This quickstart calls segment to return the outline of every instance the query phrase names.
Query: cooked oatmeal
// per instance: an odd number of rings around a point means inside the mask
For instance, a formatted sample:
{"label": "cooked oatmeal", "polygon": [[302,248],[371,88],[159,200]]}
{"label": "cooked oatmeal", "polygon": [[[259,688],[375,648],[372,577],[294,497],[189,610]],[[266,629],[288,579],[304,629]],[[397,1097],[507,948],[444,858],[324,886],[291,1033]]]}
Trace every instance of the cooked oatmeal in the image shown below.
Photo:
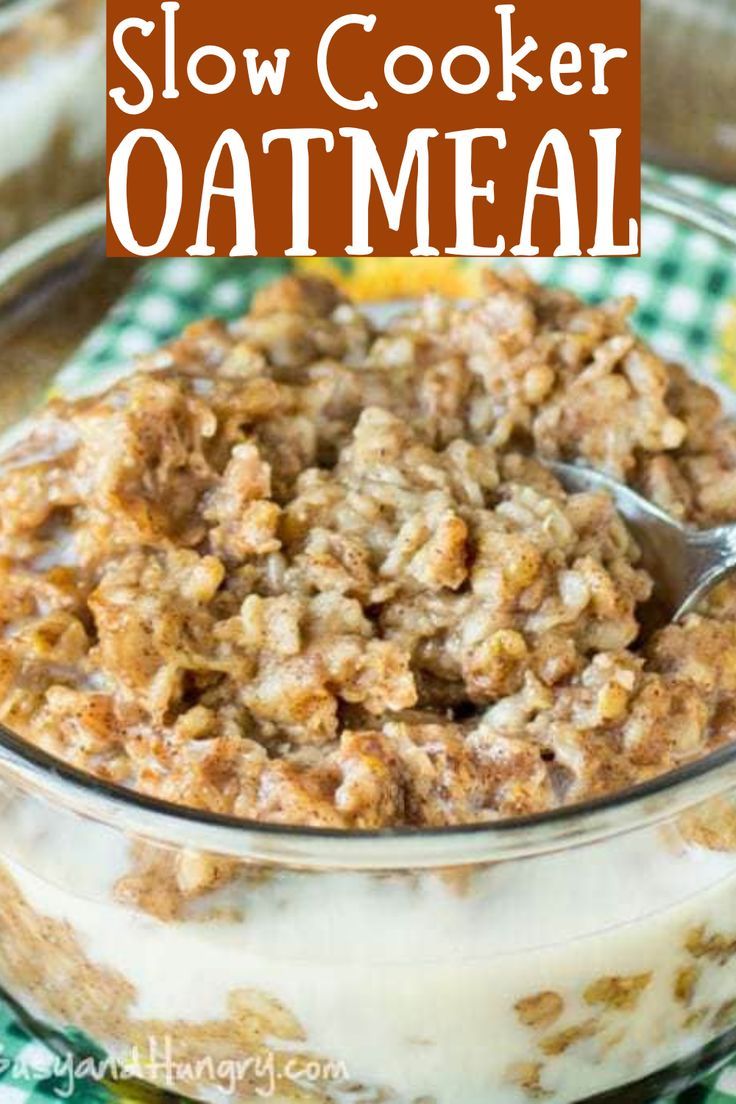
{"label": "cooked oatmeal", "polygon": [[542,811],[645,781],[736,737],[736,588],[724,587],[706,610],[662,631],[643,652],[637,645],[643,608],[653,588],[628,531],[605,494],[567,494],[543,465],[544,458],[579,458],[635,485],[678,518],[700,525],[736,519],[736,424],[725,418],[716,395],[655,355],[630,331],[630,302],[594,307],[516,276],[489,275],[485,298],[466,308],[430,296],[417,311],[377,330],[327,282],[289,277],[258,294],[249,315],[229,328],[211,321],[196,324],[102,396],[48,403],[4,461],[0,481],[2,721],[47,751],[108,780],[178,803],[260,820],[342,828],[450,825]]}

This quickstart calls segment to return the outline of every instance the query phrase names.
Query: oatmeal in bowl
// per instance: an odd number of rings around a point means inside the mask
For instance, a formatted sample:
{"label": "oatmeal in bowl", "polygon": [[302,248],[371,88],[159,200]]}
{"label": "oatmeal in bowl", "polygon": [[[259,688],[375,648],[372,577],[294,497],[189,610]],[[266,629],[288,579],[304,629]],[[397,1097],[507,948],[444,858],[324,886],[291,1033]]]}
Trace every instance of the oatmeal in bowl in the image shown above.
{"label": "oatmeal in bowl", "polygon": [[567,494],[543,462],[576,457],[634,483],[680,518],[708,524],[736,516],[736,424],[724,420],[716,398],[636,342],[626,323],[627,304],[591,308],[521,278],[489,277],[486,298],[466,309],[433,298],[379,332],[327,282],[289,277],[256,296],[250,315],[228,329],[213,321],[198,324],[101,396],[49,403],[5,459],[0,485],[1,598],[10,632],[2,643],[2,723],[52,754],[104,779],[173,802],[262,821],[344,829],[447,826],[542,812],[626,788],[708,753],[734,736],[736,625],[728,589],[714,607],[669,628],[639,649],[640,613],[653,588],[633,539],[606,493]]}
{"label": "oatmeal in bowl", "polygon": [[464,305],[434,295],[382,324],[323,279],[289,276],[258,292],[247,315],[231,324],[202,320],[99,395],[51,401],[35,414],[0,463],[1,722],[9,732],[2,806],[4,907],[0,972],[4,986],[42,1021],[84,1032],[117,1057],[169,1039],[180,1064],[169,1088],[217,1101],[227,1086],[206,1058],[251,1055],[234,1092],[241,1101],[260,1099],[267,1070],[280,1101],[504,1104],[650,1100],[663,1072],[675,1082],[736,1043],[736,589],[727,582],[695,613],[649,637],[641,629],[655,583],[627,526],[606,493],[568,493],[549,470],[550,460],[581,461],[635,487],[683,523],[704,527],[736,520],[736,428],[713,391],[662,359],[631,330],[629,301],[592,306],[522,275],[489,273],[481,299]]}

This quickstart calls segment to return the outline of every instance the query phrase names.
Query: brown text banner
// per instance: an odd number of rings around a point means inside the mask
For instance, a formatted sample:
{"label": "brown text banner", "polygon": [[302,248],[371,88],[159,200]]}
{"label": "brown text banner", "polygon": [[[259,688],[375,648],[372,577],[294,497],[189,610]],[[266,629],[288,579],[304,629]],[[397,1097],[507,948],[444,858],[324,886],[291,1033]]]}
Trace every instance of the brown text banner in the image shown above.
{"label": "brown text banner", "polygon": [[108,252],[112,255],[467,255],[636,254],[639,249],[640,16],[638,0],[599,4],[584,0],[518,0],[514,3],[462,0],[441,8],[416,0],[285,0],[263,3],[241,0],[108,0]]}

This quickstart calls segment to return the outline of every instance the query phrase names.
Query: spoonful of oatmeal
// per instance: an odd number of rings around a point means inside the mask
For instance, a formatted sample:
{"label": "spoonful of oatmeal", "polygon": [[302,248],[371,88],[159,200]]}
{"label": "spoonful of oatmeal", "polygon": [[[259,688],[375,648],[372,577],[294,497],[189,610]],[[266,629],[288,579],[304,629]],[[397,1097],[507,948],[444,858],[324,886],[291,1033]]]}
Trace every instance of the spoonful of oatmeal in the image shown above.
{"label": "spoonful of oatmeal", "polygon": [[681,618],[692,611],[713,588],[736,570],[736,523],[703,530],[698,530],[684,526],[655,505],[625,485],[606,475],[586,467],[551,461],[545,465],[559,480],[565,489],[573,493],[604,490],[611,496],[641,550],[644,564],[654,580],[655,612],[648,627],[650,631],[664,623]]}

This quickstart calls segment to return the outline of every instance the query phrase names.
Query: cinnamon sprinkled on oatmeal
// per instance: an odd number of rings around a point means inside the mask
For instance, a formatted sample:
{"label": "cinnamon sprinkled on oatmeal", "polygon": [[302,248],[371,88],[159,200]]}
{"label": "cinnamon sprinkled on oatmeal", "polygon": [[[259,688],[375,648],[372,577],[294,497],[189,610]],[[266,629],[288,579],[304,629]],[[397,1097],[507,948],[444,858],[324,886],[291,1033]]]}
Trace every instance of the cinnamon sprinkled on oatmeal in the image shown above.
{"label": "cinnamon sprinkled on oatmeal", "polygon": [[736,588],[725,588],[707,610],[661,632],[644,655],[636,647],[642,608],[653,588],[625,526],[605,494],[567,494],[542,464],[546,457],[579,458],[637,486],[674,514],[698,525],[736,519],[736,425],[723,417],[716,396],[640,344],[627,325],[628,303],[588,307],[567,293],[540,288],[524,277],[489,275],[486,297],[467,309],[430,297],[419,310],[378,331],[326,281],[288,278],[259,293],[248,316],[230,327],[202,321],[102,396],[49,403],[5,461],[0,476],[1,720],[37,745],[87,771],[160,798],[221,813],[283,823],[362,829],[397,825],[442,826],[543,811],[641,782],[704,754],[736,733]]}

